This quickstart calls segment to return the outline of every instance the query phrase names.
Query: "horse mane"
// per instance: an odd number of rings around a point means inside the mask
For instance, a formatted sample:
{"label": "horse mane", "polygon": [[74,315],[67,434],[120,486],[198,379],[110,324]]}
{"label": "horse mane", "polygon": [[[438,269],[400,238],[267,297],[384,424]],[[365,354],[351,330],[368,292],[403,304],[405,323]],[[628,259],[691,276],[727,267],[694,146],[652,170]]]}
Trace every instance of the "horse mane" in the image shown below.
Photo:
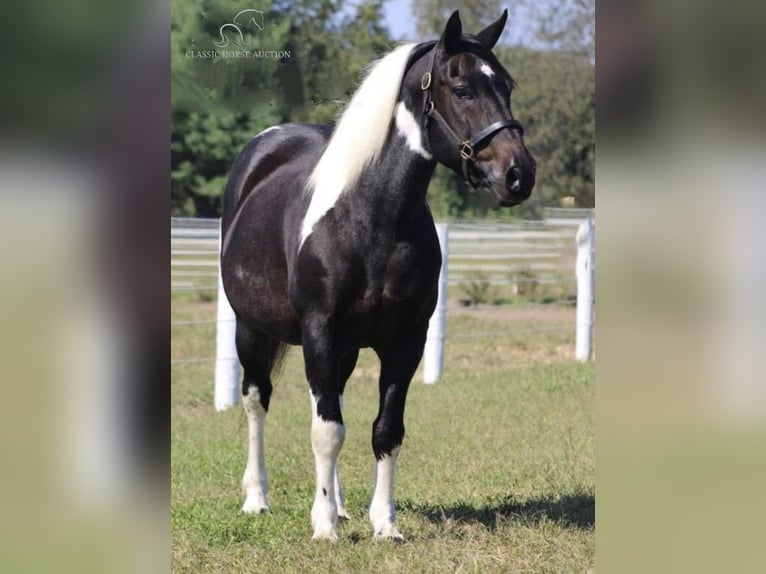
{"label": "horse mane", "polygon": [[369,66],[367,74],[337,122],[333,133],[322,155],[309,177],[306,188],[313,196],[305,220],[303,239],[309,234],[314,223],[332,206],[343,191],[355,183],[365,166],[373,162],[378,156],[385,142],[394,112],[401,84],[410,55],[416,44],[408,43],[399,46]]}

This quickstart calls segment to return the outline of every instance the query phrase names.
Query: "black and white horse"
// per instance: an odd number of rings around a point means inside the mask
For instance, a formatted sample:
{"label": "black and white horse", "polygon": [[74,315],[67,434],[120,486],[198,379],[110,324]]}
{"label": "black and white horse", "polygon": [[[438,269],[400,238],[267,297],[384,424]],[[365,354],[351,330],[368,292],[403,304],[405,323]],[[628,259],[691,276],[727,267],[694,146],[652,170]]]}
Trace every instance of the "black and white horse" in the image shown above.
{"label": "black and white horse", "polygon": [[372,427],[372,448],[376,461],[374,492],[368,513],[376,538],[402,539],[396,525],[393,497],[395,463],[404,435],[403,413],[409,384],[421,358],[429,319],[435,306],[441,257],[433,220],[426,202],[427,188],[437,161],[462,174],[475,187],[486,189],[502,207],[516,205],[529,197],[535,181],[535,162],[523,143],[523,126],[511,116],[510,98],[514,82],[491,51],[506,24],[507,13],[476,35],[464,35],[457,11],[449,19],[439,41],[399,46],[373,65],[334,128],[330,126],[286,124],[269,128],[248,143],[236,160],[225,192],[221,265],[225,291],[237,317],[236,338],[238,354],[244,369],[242,395],[249,428],[248,460],[243,479],[246,514],[268,510],[268,481],[264,458],[264,425],[272,391],[271,373],[287,345],[302,345],[312,404],[311,440],[316,464],[316,492],[311,514],[314,538],[336,539],[337,517],[347,517],[336,465],[345,435],[342,413],[344,387],[354,368],[360,348],[371,347],[381,360],[379,411]]}

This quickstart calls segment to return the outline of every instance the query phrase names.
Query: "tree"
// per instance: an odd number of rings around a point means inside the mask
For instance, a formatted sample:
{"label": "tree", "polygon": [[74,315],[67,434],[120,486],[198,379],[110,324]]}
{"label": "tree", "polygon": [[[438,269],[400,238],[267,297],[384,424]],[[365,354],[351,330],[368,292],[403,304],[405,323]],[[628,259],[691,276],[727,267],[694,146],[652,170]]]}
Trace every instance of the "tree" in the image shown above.
{"label": "tree", "polygon": [[[530,141],[539,148],[545,159],[545,171],[538,170],[539,183],[537,196],[529,203],[532,210],[568,197],[573,197],[578,207],[595,207],[595,0],[537,0],[521,4],[535,25],[535,44],[542,46],[537,51],[545,55],[535,61],[533,65],[523,66],[531,62],[516,50],[509,57],[519,56],[523,67],[522,72],[531,82],[531,90],[522,90],[519,95],[519,113],[527,113],[540,129]],[[527,100],[530,91],[536,94]]]}
{"label": "tree", "polygon": [[594,207],[595,116],[595,89],[594,66],[579,54],[561,51],[535,50],[519,47],[503,47],[496,51],[503,61],[508,62],[508,69],[520,84],[512,96],[513,113],[524,122],[526,128],[525,143],[538,161],[537,184],[530,199],[517,209],[523,215],[533,217],[541,215],[543,207],[556,204],[565,197],[574,197],[576,205],[583,207]]}

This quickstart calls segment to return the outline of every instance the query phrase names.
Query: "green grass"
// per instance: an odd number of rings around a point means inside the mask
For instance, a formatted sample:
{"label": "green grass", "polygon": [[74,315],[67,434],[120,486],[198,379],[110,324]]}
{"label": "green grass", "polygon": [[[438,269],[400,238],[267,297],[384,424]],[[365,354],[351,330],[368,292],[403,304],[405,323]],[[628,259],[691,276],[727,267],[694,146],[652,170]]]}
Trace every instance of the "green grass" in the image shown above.
{"label": "green grass", "polygon": [[[407,435],[399,458],[395,497],[400,529],[408,540],[402,545],[374,542],[366,515],[371,493],[373,461],[370,445],[370,430],[377,406],[377,362],[371,352],[364,351],[346,390],[344,416],[348,434],[340,460],[340,472],[352,520],[339,524],[339,543],[312,542],[309,514],[314,491],[313,464],[309,435],[311,411],[299,354],[290,354],[276,386],[267,425],[267,461],[271,482],[271,513],[254,517],[241,514],[240,481],[246,455],[246,421],[240,408],[217,414],[212,407],[212,364],[206,363],[174,364],[172,410],[172,565],[175,572],[586,572],[594,570],[594,462],[593,443],[594,367],[563,360],[555,349],[572,344],[570,329],[523,334],[522,324],[470,315],[450,317],[450,334],[519,328],[517,333],[489,338],[448,338],[446,374],[437,385],[423,386],[417,374],[410,391],[405,420]],[[204,327],[176,328],[172,356],[211,356],[214,330]],[[177,307],[173,320],[210,318],[211,305],[190,304]]]}

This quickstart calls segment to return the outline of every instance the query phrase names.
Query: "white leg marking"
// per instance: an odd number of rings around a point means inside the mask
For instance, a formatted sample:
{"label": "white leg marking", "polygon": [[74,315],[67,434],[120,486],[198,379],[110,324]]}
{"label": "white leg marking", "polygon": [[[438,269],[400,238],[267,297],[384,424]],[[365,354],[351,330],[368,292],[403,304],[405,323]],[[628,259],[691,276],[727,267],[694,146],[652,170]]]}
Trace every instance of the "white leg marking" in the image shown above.
{"label": "white leg marking", "polygon": [[369,512],[369,517],[373,527],[375,539],[382,539],[405,540],[397,528],[393,497],[395,468],[399,450],[398,446],[390,455],[386,455],[376,463],[374,486],[374,492]]}
{"label": "white leg marking", "polygon": [[432,157],[424,148],[422,144],[422,132],[418,123],[413,114],[407,108],[403,102],[399,102],[396,109],[395,123],[398,133],[405,138],[407,144],[409,149],[429,161]]}
{"label": "white leg marking", "polygon": [[[338,517],[340,518],[351,519],[345,506],[345,495],[340,483],[339,476],[339,466],[336,462],[334,483],[337,507]],[[344,403],[342,395],[340,395],[339,400],[342,412]]]}
{"label": "white leg marking", "polygon": [[345,495],[340,483],[338,469],[336,464],[334,483],[337,507],[338,518],[350,519],[350,515],[345,507]]}
{"label": "white leg marking", "polygon": [[494,71],[488,64],[484,63],[482,63],[480,67],[480,71],[491,79],[494,75]]}
{"label": "white leg marking", "polygon": [[243,397],[243,405],[248,421],[248,459],[242,482],[243,490],[246,496],[242,511],[249,514],[255,514],[267,511],[269,507],[268,502],[268,477],[265,464],[264,431],[266,413],[261,404],[258,389],[254,386],[250,386],[247,395]]}
{"label": "white leg marking", "polygon": [[315,498],[311,512],[311,520],[314,531],[313,539],[321,539],[338,540],[336,529],[338,517],[338,508],[336,497],[335,485],[337,466],[337,459],[345,438],[345,429],[343,424],[322,419],[317,413],[317,399],[312,395],[312,419],[311,438],[316,467],[316,487]]}

